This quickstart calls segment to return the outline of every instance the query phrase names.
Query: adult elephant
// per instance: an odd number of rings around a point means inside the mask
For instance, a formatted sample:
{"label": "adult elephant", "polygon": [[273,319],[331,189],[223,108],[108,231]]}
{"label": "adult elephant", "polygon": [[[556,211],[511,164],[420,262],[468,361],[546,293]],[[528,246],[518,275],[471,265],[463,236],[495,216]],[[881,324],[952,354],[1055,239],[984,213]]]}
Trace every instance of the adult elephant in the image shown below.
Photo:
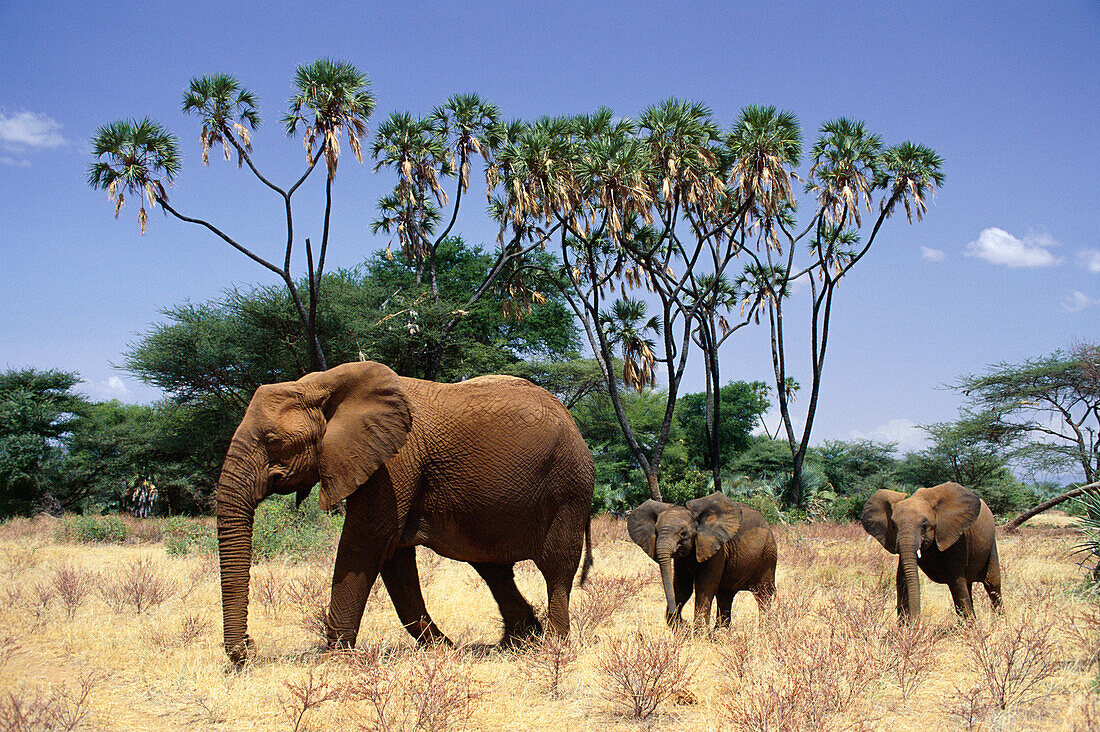
{"label": "adult elephant", "polygon": [[321,507],[327,510],[347,498],[345,520],[337,551],[327,623],[329,645],[354,645],[369,591],[380,572],[402,623],[421,642],[447,640],[426,611],[416,570],[415,546],[424,545],[445,557],[470,562],[487,583],[502,613],[505,643],[542,629],[532,609],[515,586],[512,564],[531,558],[546,579],[550,627],[564,636],[569,629],[568,604],[572,583],[586,540],[588,545],[581,582],[591,561],[589,520],[594,478],[592,457],[568,411],[550,393],[522,379],[489,375],[450,385],[400,377],[381,363],[357,362],[257,389],[229,447],[218,484],[217,503],[225,650],[236,665],[244,661],[252,644],[246,629],[253,518],[257,504],[272,493],[305,495],[319,481]]}
{"label": "adult elephant", "polygon": [[876,491],[866,502],[861,518],[862,526],[890,552],[899,556],[897,575],[897,610],[899,618],[907,619],[920,616],[920,600],[918,567],[934,582],[949,585],[956,612],[964,616],[973,616],[972,583],[982,581],[995,611],[1001,607],[1001,577],[995,537],[995,521],[990,509],[978,495],[956,483],[948,482],[932,487],[920,488],[911,495],[884,489]]}
{"label": "adult elephant", "polygon": [[717,626],[729,626],[733,599],[738,591],[750,590],[763,610],[774,594],[777,553],[776,542],[770,526],[759,512],[744,504],[734,502],[718,491],[708,496],[690,501],[683,506],[648,500],[630,512],[627,517],[628,532],[632,540],[659,564],[666,598],[666,621],[671,625],[680,621],[682,609],[694,591],[695,599],[694,626],[700,629],[709,629],[711,604],[717,595]]}

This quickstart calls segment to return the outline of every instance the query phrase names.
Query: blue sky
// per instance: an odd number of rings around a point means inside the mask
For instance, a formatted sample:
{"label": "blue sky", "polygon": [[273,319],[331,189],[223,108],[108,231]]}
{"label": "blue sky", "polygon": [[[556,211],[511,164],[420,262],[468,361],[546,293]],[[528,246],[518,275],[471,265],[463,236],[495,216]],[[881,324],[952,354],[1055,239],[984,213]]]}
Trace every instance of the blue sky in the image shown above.
{"label": "blue sky", "polygon": [[[204,301],[235,285],[275,282],[271,276],[203,231],[153,213],[143,238],[131,203],[117,221],[104,195],[87,187],[88,140],[99,125],[121,118],[151,116],[180,136],[186,162],[170,198],[179,211],[210,219],[271,257],[280,252],[280,206],[252,178],[218,159],[202,168],[196,121],[179,113],[179,100],[191,77],[220,72],[233,73],[260,97],[265,124],[254,137],[257,163],[279,181],[290,181],[303,167],[301,142],[286,139],[279,124],[296,65],[324,56],[352,62],[370,75],[378,102],[374,124],[395,110],[423,114],[455,93],[473,91],[499,105],[506,119],[586,112],[604,105],[625,116],[672,96],[704,102],[727,127],[745,104],[772,104],[797,114],[809,145],[822,121],[840,116],[862,119],[890,145],[907,139],[934,147],[944,159],[947,181],[921,224],[894,217],[839,293],[814,441],[868,437],[919,446],[918,425],[955,418],[960,397],[941,386],[1000,361],[1015,362],[1100,336],[1100,202],[1094,178],[1100,166],[1096,100],[1100,97],[1100,7],[1094,2],[1028,3],[618,3],[415,2],[395,3],[86,3],[0,3],[0,221],[4,277],[0,277],[0,366],[79,371],[89,396],[134,401],[154,400],[159,394],[118,369],[125,347],[160,318],[158,309],[185,301]],[[331,265],[352,267],[388,242],[368,232],[377,199],[395,180],[345,156],[338,174]],[[723,378],[766,381],[771,373],[765,330],[756,327],[730,339],[723,353]],[[303,190],[296,220],[301,237],[319,237],[322,177]],[[466,209],[459,226],[467,241],[492,245],[496,230],[478,205]],[[805,357],[794,365],[795,378],[809,382]]]}

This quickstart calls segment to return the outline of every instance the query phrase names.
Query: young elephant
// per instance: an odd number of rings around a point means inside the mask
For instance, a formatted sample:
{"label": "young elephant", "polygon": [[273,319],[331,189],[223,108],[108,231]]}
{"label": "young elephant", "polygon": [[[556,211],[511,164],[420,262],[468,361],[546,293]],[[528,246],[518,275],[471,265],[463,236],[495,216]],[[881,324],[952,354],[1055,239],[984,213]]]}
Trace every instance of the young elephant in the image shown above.
{"label": "young elephant", "polygon": [[710,608],[716,593],[718,600],[717,626],[724,627],[730,624],[731,607],[735,594],[741,590],[750,590],[763,610],[775,592],[776,543],[768,523],[759,512],[747,506],[732,501],[718,491],[708,496],[688,502],[683,506],[649,500],[627,514],[628,531],[632,540],[659,564],[667,602],[666,621],[671,625],[681,620],[681,610],[695,591],[694,627],[705,629],[710,626]]}
{"label": "young elephant", "polygon": [[876,491],[865,504],[861,519],[863,527],[890,552],[899,555],[897,574],[897,610],[899,618],[919,617],[920,609],[918,566],[934,582],[949,585],[957,614],[973,616],[972,582],[983,582],[994,610],[1001,607],[1001,580],[995,536],[995,521],[990,509],[975,493],[956,483],[949,482],[937,486],[921,488],[911,495],[885,489]]}

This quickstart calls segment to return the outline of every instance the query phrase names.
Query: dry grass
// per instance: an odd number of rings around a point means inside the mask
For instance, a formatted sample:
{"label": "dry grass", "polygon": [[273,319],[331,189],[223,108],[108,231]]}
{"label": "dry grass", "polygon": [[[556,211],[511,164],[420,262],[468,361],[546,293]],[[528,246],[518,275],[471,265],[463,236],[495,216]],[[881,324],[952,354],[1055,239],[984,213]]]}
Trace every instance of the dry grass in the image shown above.
{"label": "dry grass", "polygon": [[[417,649],[398,622],[383,587],[377,585],[367,606],[357,652],[328,654],[319,647],[317,620],[327,600],[332,558],[298,563],[268,562],[255,566],[249,631],[257,642],[257,658],[241,672],[232,672],[223,654],[216,563],[207,555],[169,556],[161,544],[83,545],[56,543],[54,530],[23,520],[0,534],[0,728],[292,730],[349,729],[649,729],[768,730],[1100,729],[1100,698],[1096,691],[1100,645],[1100,598],[1081,592],[1083,571],[1067,553],[1077,537],[1066,527],[1039,526],[1000,539],[1006,613],[993,616],[983,589],[975,587],[978,621],[972,625],[956,620],[947,588],[923,580],[923,622],[899,628],[894,619],[894,561],[856,526],[811,525],[779,528],[778,594],[771,609],[762,616],[748,593],[737,596],[731,628],[706,636],[676,635],[663,624],[664,603],[656,565],[627,539],[623,522],[601,516],[593,525],[596,565],[586,588],[574,591],[573,635],[567,643],[550,639],[513,652],[484,651],[502,631],[490,592],[469,566],[420,551],[418,560],[427,603],[439,626],[461,645],[457,651]],[[535,605],[545,608],[545,583],[530,562],[516,566],[517,584]]]}

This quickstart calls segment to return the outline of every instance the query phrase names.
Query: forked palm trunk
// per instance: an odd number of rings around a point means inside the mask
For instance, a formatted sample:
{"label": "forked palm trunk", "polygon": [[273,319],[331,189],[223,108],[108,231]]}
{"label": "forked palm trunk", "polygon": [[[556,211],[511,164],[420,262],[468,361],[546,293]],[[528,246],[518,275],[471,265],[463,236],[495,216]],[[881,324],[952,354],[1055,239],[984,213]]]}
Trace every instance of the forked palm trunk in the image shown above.
{"label": "forked palm trunk", "polygon": [[253,522],[256,504],[254,487],[259,476],[258,467],[253,465],[231,447],[220,476],[217,491],[217,523],[223,614],[224,647],[233,663],[240,666],[246,659],[250,640],[247,634],[247,619],[249,595],[249,575],[251,562]]}

